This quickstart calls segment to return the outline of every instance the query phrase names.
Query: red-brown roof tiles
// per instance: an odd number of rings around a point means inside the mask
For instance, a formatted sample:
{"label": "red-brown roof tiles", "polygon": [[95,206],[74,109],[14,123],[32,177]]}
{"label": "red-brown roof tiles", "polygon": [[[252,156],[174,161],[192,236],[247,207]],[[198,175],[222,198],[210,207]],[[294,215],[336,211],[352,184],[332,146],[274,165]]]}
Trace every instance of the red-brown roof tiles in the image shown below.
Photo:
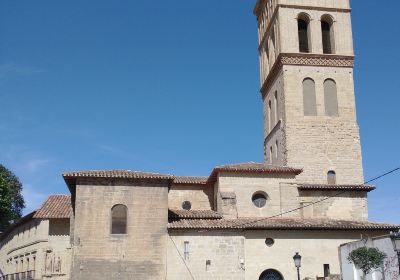
{"label": "red-brown roof tiles", "polygon": [[38,210],[37,211],[33,217],[33,218],[44,219],[55,219],[70,218],[71,210],[71,197],[68,195],[50,195],[47,200],[43,203],[42,207]]}
{"label": "red-brown roof tiles", "polygon": [[375,187],[370,185],[315,185],[311,184],[309,185],[302,185],[298,187],[298,189],[303,190],[330,190],[357,191],[364,191],[369,192],[375,190]]}
{"label": "red-brown roof tiles", "polygon": [[174,180],[173,181],[174,184],[186,184],[184,185],[191,184],[199,184],[204,185],[207,183],[208,177],[204,177],[188,176],[175,176]]}
{"label": "red-brown roof tiles", "polygon": [[249,163],[232,164],[219,166],[215,167],[210,176],[207,183],[213,184],[216,180],[218,173],[222,172],[245,173],[250,173],[273,174],[288,174],[299,175],[303,170],[284,166],[276,166],[268,164],[263,163],[247,162]]}
{"label": "red-brown roof tiles", "polygon": [[88,171],[67,172],[63,174],[64,179],[65,178],[117,178],[150,179],[173,179],[174,177],[173,175],[154,173],[137,171],[125,170],[90,170]]}
{"label": "red-brown roof tiles", "polygon": [[259,229],[292,230],[396,230],[400,229],[400,225],[396,225],[370,222],[348,221],[323,219],[300,219],[278,218],[271,219],[249,218],[241,218],[237,219],[212,219],[214,220],[206,219],[184,219],[170,222],[168,226],[169,229],[200,229],[204,230],[206,229],[210,230],[217,229]]}

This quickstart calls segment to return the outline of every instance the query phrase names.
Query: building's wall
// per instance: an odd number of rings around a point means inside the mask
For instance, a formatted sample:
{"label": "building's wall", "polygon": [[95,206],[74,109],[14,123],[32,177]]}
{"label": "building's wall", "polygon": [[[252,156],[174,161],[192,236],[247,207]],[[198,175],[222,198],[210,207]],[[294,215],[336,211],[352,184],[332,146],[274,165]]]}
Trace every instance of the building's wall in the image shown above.
{"label": "building's wall", "polygon": [[351,191],[345,192],[340,195],[337,195],[339,191],[322,191],[308,190],[306,191],[301,191],[300,196],[300,201],[306,205],[312,204],[313,202],[325,199],[329,197],[332,197],[319,203],[308,206],[303,212],[303,218],[326,218],[343,220],[368,221],[368,216],[367,193],[358,191]]}
{"label": "building's wall", "polygon": [[[165,276],[166,262],[166,246],[168,215],[168,181],[132,180],[121,180],[105,179],[103,180],[82,180],[77,182],[76,190],[73,257],[72,280],[113,279],[127,280],[132,279],[161,279]],[[127,235],[111,235],[111,208],[117,204],[127,205],[128,211]]]}
{"label": "building's wall", "polygon": [[[187,280],[191,279],[202,280],[245,280],[245,275],[244,267],[240,263],[245,261],[244,238],[241,232],[217,231],[206,232],[186,231],[170,231],[170,236],[168,242],[168,260],[167,279],[172,280]],[[189,241],[189,258],[185,261],[184,246],[185,241]],[[206,265],[209,260],[209,266]]]}
{"label": "building's wall", "polygon": [[47,279],[66,280],[70,279],[70,261],[71,255],[69,239],[69,219],[45,220],[34,219],[20,226],[11,232],[2,243],[0,250],[0,269],[4,275],[34,271],[34,279]]}
{"label": "building's wall", "polygon": [[370,239],[364,240],[343,244],[340,248],[340,255],[342,272],[343,280],[357,280],[361,279],[362,271],[356,269],[354,265],[350,263],[347,258],[352,251],[358,248],[366,246],[376,248],[385,253],[386,257],[383,267],[367,275],[366,280],[399,280],[399,270],[397,254],[394,250],[392,242],[389,236],[384,236]]}
{"label": "building's wall", "polygon": [[[303,173],[298,176],[298,183],[327,183],[327,171],[332,170],[336,171],[336,184],[363,184],[363,176],[362,161],[359,129],[356,120],[355,101],[352,68],[294,66],[284,66],[285,120],[286,152],[287,165],[304,169]],[[339,113],[339,117],[329,117],[325,115],[323,82],[329,78],[335,80],[337,87],[337,93]],[[317,116],[304,116],[302,82],[307,77],[314,79],[316,85],[317,107]]]}
{"label": "building's wall", "polygon": [[213,208],[214,192],[213,187],[206,185],[172,185],[169,192],[168,197],[168,204],[170,209],[182,209],[182,203],[185,201],[190,201],[192,205],[192,210],[212,210]]}
{"label": "building's wall", "polygon": [[[246,231],[245,235],[246,239],[245,243],[246,257],[246,279],[259,279],[261,273],[265,270],[270,269],[274,269],[278,271],[282,274],[284,279],[297,279],[297,273],[293,261],[293,257],[297,251],[302,256],[301,279],[308,277],[314,280],[316,276],[323,277],[324,275],[323,264],[329,264],[331,273],[335,275],[340,274],[340,264],[338,252],[339,246],[344,243],[360,239],[362,232],[350,231],[264,231]],[[269,247],[265,244],[265,238],[273,238],[275,242],[273,246]],[[366,232],[373,236],[381,235],[384,232]]]}
{"label": "building's wall", "polygon": [[[294,204],[287,192],[294,190],[296,193],[297,187],[285,188],[285,194],[281,190],[281,184],[290,183],[295,181],[294,177],[286,176],[283,175],[279,176],[272,174],[244,174],[223,172],[219,174],[218,180],[219,188],[219,192],[235,193],[236,197],[236,201],[237,217],[263,217],[280,214],[283,208],[288,207],[297,206],[300,204]],[[267,205],[262,208],[258,208],[253,204],[252,199],[253,194],[257,192],[264,192],[268,197]],[[298,193],[295,199],[296,201],[298,198]],[[288,202],[291,205],[287,205]]]}
{"label": "building's wall", "polygon": [[[285,114],[284,108],[285,100],[283,80],[282,75],[278,75],[277,79],[273,83],[270,88],[267,95],[265,95],[263,99],[264,117],[264,157],[266,162],[275,165],[286,165],[286,158],[284,157],[285,145],[286,147],[284,135],[283,125]],[[269,102],[271,102],[271,110],[269,107]],[[277,93],[277,99],[275,99],[275,93]],[[272,148],[272,155],[271,152],[271,146]]]}

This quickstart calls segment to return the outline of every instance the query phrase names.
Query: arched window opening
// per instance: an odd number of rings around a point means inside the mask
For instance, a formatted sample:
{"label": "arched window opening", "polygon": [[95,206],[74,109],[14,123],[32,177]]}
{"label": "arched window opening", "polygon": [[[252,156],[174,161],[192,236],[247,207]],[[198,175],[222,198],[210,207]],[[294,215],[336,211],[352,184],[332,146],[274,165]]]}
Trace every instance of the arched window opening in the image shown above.
{"label": "arched window opening", "polygon": [[269,114],[269,119],[270,123],[269,132],[271,132],[274,127],[272,109],[272,102],[270,99],[268,104]]}
{"label": "arched window opening", "polygon": [[337,86],[334,80],[330,79],[329,79],[324,82],[324,90],[325,108],[325,112],[326,116],[334,117],[338,116],[338,103],[337,90]]}
{"label": "arched window opening", "polygon": [[328,185],[335,185],[336,183],[336,172],[332,170],[331,170],[329,171],[328,171],[327,175],[327,179]]}
{"label": "arched window opening", "polygon": [[322,39],[323,47],[323,53],[326,54],[333,54],[334,52],[334,42],[333,25],[333,21],[331,17],[327,15],[321,18]]}
{"label": "arched window opening", "polygon": [[302,14],[298,17],[298,27],[299,47],[299,51],[303,53],[308,53],[310,52],[309,29],[309,19],[306,15]]}
{"label": "arched window opening", "polygon": [[267,269],[269,270],[266,270],[260,275],[259,280],[283,280],[283,277],[281,273],[276,270],[272,269]]}
{"label": "arched window opening", "polygon": [[316,116],[317,114],[316,96],[315,83],[311,78],[305,78],[303,82],[303,99],[304,115],[307,116]]}
{"label": "arched window opening", "polygon": [[278,106],[278,93],[279,92],[275,91],[274,98],[274,103],[275,107],[274,105],[275,115],[275,122],[277,123],[279,121]]}
{"label": "arched window opening", "polygon": [[127,207],[124,205],[116,205],[112,207],[111,212],[111,220],[112,218],[111,227],[111,234],[127,234]]}

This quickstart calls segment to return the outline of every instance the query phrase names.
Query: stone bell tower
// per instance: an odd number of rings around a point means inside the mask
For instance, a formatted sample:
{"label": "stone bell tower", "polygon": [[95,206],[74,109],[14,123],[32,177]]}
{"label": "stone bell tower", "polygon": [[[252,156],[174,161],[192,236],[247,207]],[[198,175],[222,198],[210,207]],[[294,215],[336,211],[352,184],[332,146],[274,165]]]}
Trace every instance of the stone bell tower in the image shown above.
{"label": "stone bell tower", "polygon": [[261,91],[264,108],[264,145],[265,161],[270,164],[304,168],[304,172],[299,177],[299,182],[322,184],[363,184],[363,174],[359,130],[356,118],[353,72],[354,54],[353,49],[350,0],[328,0],[324,1],[306,0],[258,0],[254,12],[258,21]]}

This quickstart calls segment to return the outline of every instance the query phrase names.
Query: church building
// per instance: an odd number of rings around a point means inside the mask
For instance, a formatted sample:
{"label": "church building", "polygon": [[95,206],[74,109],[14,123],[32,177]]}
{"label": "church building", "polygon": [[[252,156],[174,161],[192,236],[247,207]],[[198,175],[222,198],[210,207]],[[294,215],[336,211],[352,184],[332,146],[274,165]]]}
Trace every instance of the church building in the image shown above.
{"label": "church building", "polygon": [[[69,279],[76,280],[116,279],[223,280],[297,280],[297,271],[292,258],[297,253],[302,256],[301,279],[340,279],[341,272],[339,250],[342,244],[383,235],[400,229],[398,225],[376,223],[368,220],[368,193],[374,190],[374,186],[364,184],[359,128],[357,123],[353,75],[354,58],[350,0],[258,0],[254,9],[258,24],[258,33],[260,68],[260,90],[264,111],[264,163],[251,162],[216,166],[207,177],[179,176],[127,170],[97,170],[66,172],[62,175],[71,194],[69,264]],[[0,259],[0,269],[3,269],[3,259]],[[35,254],[46,254],[40,250]]]}

